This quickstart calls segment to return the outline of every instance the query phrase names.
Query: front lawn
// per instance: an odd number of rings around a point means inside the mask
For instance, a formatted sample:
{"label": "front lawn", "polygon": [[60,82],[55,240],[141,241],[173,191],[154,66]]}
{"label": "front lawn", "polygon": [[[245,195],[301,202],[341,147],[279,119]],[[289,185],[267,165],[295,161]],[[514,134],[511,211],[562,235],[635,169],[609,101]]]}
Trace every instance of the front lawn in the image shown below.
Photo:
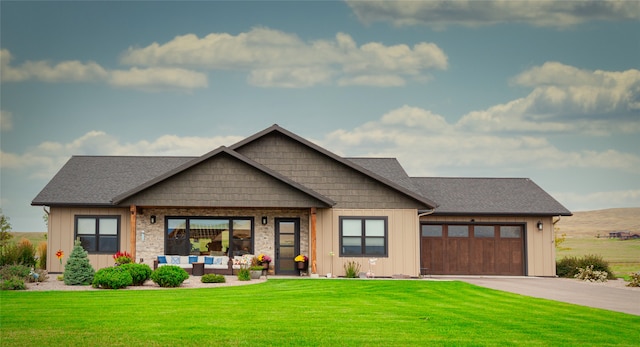
{"label": "front lawn", "polygon": [[639,333],[633,327],[640,327],[640,317],[626,314],[533,298],[481,288],[461,282],[445,282],[410,280],[354,280],[272,279],[265,283],[246,286],[197,289],[126,290],[27,292],[0,292],[1,346],[288,346],[324,346],[507,345],[515,346],[528,345],[544,346],[555,345],[636,345]]}

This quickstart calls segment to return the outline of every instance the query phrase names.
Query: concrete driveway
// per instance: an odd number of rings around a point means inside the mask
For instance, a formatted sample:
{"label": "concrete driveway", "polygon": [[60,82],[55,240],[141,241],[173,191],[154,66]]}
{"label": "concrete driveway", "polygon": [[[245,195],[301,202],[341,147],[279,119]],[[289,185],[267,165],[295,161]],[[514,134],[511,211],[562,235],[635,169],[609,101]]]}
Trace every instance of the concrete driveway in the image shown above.
{"label": "concrete driveway", "polygon": [[458,280],[484,287],[534,297],[547,299],[626,313],[640,316],[640,288],[626,287],[626,282],[619,280],[610,281],[603,283],[595,283],[585,282],[573,279],[559,278],[518,277],[448,276],[433,276],[432,279],[449,280]]}

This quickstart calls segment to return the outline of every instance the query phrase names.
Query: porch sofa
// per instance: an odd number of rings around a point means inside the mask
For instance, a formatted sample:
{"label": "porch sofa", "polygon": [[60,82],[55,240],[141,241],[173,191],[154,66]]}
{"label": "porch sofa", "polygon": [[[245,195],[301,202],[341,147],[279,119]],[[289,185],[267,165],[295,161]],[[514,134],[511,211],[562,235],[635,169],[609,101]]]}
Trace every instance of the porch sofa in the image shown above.
{"label": "porch sofa", "polygon": [[193,268],[192,263],[197,262],[204,263],[204,273],[212,273],[230,275],[234,273],[228,256],[197,256],[193,255],[189,256],[165,255],[158,255],[154,262],[154,270],[161,266],[174,265],[181,267],[191,274],[193,273]]}

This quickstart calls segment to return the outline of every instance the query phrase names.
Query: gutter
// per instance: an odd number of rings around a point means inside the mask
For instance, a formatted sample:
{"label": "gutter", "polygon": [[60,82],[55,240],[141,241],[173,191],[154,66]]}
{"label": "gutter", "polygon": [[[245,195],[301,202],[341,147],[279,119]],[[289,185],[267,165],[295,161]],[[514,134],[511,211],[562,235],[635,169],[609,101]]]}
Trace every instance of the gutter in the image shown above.
{"label": "gutter", "polygon": [[419,219],[420,217],[430,215],[434,213],[435,211],[435,209],[430,209],[432,210],[426,210],[420,211],[419,209],[418,214]]}

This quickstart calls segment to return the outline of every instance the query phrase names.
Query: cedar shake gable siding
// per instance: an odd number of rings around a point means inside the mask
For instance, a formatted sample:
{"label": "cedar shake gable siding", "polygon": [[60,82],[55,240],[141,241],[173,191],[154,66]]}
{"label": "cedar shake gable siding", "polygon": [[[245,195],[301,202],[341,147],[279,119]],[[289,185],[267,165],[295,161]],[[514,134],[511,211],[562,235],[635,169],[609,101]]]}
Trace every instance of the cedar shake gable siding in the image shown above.
{"label": "cedar shake gable siding", "polygon": [[329,199],[287,180],[283,177],[247,160],[239,160],[237,155],[224,147],[200,159],[192,161],[146,184],[140,188],[116,198],[114,202],[123,205],[152,206],[175,206],[194,207],[199,206],[222,207],[287,207],[291,208],[330,207],[333,202]]}
{"label": "cedar shake gable siding", "polygon": [[356,164],[329,152],[275,125],[268,129],[232,146],[235,151],[289,178],[294,181],[336,201],[336,207],[361,209],[382,208],[394,209],[399,208],[417,209],[432,208],[436,205],[432,201]]}

